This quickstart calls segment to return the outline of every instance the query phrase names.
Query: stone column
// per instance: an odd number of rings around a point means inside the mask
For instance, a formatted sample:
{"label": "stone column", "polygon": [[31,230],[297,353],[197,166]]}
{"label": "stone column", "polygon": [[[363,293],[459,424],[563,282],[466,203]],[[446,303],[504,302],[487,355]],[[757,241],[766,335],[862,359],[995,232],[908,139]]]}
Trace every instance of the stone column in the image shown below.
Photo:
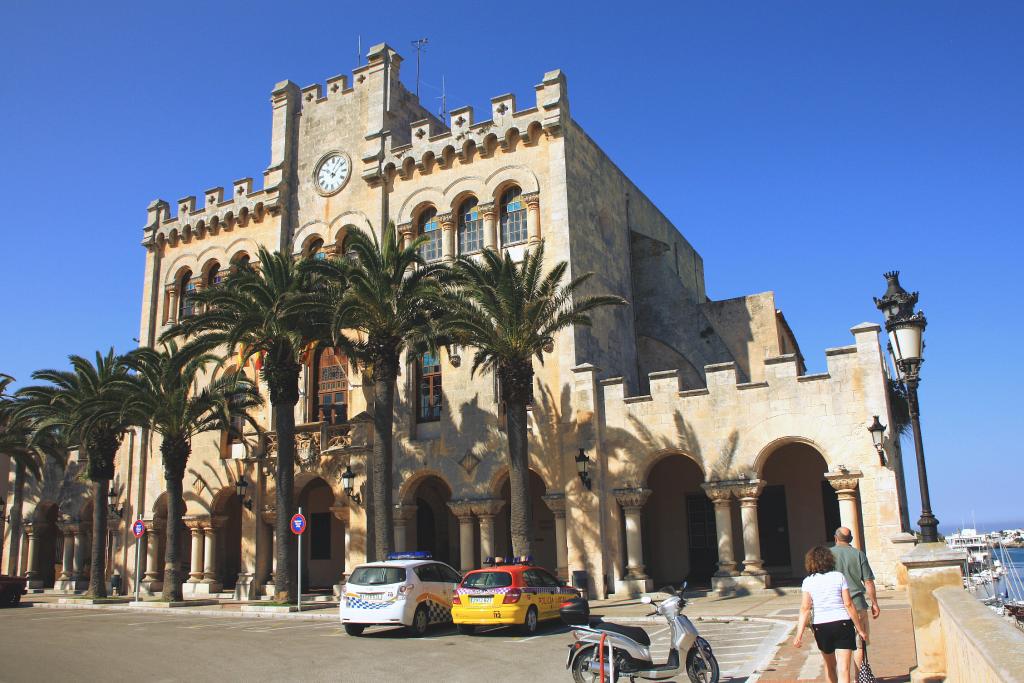
{"label": "stone column", "polygon": [[473,503],[472,508],[479,522],[480,528],[480,563],[482,567],[487,558],[494,556],[495,516],[500,510],[505,501],[499,499],[484,499]]}
{"label": "stone column", "polygon": [[[412,222],[402,224],[397,227],[398,233],[399,245],[402,249],[413,242],[414,228]],[[338,254],[342,256],[345,254]]]}
{"label": "stone column", "polygon": [[442,232],[442,256],[444,261],[453,261],[457,253],[455,242],[455,221],[452,211],[436,215]]}
{"label": "stone column", "polygon": [[27,541],[27,570],[26,574],[29,588],[41,588],[43,585],[40,571],[38,553],[38,537],[39,531],[36,527],[36,522],[27,522],[25,525]]}
{"label": "stone column", "polygon": [[448,503],[449,507],[457,518],[459,522],[460,554],[460,570],[464,573],[474,568],[473,552],[474,540],[473,517],[473,504],[468,501],[453,501]]}
{"label": "stone column", "polygon": [[[918,544],[910,553],[899,558],[908,573],[908,595],[913,623],[917,665],[910,671],[912,683],[937,682],[946,680],[947,665],[946,656],[947,645],[944,638],[939,606],[935,596],[936,589],[946,586],[954,586],[961,591],[963,586],[962,568],[963,558],[962,552],[952,550],[943,543]],[[979,632],[976,636],[984,638]]]}
{"label": "stone column", "polygon": [[650,578],[646,575],[643,560],[643,554],[641,520],[641,513],[643,506],[651,493],[651,489],[638,487],[613,489],[613,495],[624,510],[627,552],[627,561],[625,581],[642,582],[649,582]]}
{"label": "stone column", "polygon": [[763,567],[763,561],[761,557],[758,521],[758,498],[765,485],[764,480],[751,480],[737,486],[734,491],[740,502],[744,552],[743,575],[748,576],[763,577],[767,587],[767,574]]}
{"label": "stone column", "polygon": [[270,505],[266,505],[262,513],[262,519],[264,524],[270,561],[270,570],[263,588],[264,595],[273,597],[275,593],[275,586],[277,567],[277,557],[275,545],[276,541],[275,523],[276,521],[276,509]]}
{"label": "stone column", "polygon": [[477,208],[483,220],[483,245],[485,249],[497,249],[497,233],[496,220],[497,214],[495,204],[492,202],[484,204],[479,204]]}
{"label": "stone column", "polygon": [[398,552],[413,550],[409,541],[407,530],[410,522],[415,523],[415,516],[417,509],[417,505],[413,504],[405,504],[399,503],[394,506],[394,512],[393,516],[394,526],[394,550]]}
{"label": "stone column", "polygon": [[162,519],[155,519],[149,520],[144,520],[148,532],[144,535],[146,556],[145,565],[145,572],[142,582],[142,591],[151,595],[158,593],[162,588],[161,573],[162,569],[159,559],[160,538],[165,537],[166,530]]}
{"label": "stone column", "polygon": [[204,526],[204,560],[202,584],[202,593],[215,593],[220,591],[222,584],[217,578],[217,530],[226,519],[222,516],[212,516]]}
{"label": "stone column", "polygon": [[863,551],[864,549],[860,531],[860,518],[857,497],[857,491],[859,480],[863,475],[860,471],[839,471],[826,473],[825,477],[836,491],[839,501],[840,516],[842,525],[847,527],[852,531],[853,537],[852,545]]}
{"label": "stone column", "polygon": [[349,508],[344,505],[335,505],[329,508],[334,517],[343,524],[344,532],[344,543],[343,547],[344,567],[343,573],[339,577],[339,582],[334,585],[333,591],[336,597],[340,598],[349,573],[356,564],[349,559],[350,537],[350,517]]}
{"label": "stone column", "polygon": [[522,197],[527,206],[527,232],[530,244],[538,244],[541,240],[541,233],[539,203],[539,193],[535,192],[522,195]]}
{"label": "stone column", "polygon": [[73,580],[77,583],[84,580],[85,553],[87,552],[86,534],[79,525],[75,527],[74,536],[74,544],[75,548],[73,562]]}
{"label": "stone column", "polygon": [[166,286],[165,290],[167,294],[167,313],[164,319],[164,324],[170,324],[175,322],[177,317],[177,301],[178,297],[177,284],[171,284]]}
{"label": "stone column", "polygon": [[730,486],[721,482],[710,482],[702,485],[702,487],[713,502],[715,510],[715,516],[718,544],[719,568],[715,575],[717,577],[732,577],[738,574],[733,550],[732,527],[732,491]]}
{"label": "stone column", "polygon": [[191,535],[191,558],[189,578],[187,584],[197,584],[202,581],[204,574],[204,552],[203,521],[197,518],[185,519],[186,526],[190,529]]}
{"label": "stone column", "polygon": [[543,496],[543,500],[554,515],[555,521],[556,567],[558,577],[568,580],[568,550],[566,524],[566,509],[564,493],[551,493]]}
{"label": "stone column", "polygon": [[67,582],[72,581],[74,572],[75,536],[75,526],[66,522],[61,527],[62,534],[64,539],[62,561],[62,570],[58,580],[61,582]]}

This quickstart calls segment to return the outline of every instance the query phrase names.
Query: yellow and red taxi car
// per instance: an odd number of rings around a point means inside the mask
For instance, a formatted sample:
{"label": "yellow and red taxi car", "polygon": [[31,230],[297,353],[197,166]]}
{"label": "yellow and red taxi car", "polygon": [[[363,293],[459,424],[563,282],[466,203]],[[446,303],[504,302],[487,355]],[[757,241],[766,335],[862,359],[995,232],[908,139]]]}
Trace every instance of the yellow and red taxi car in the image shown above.
{"label": "yellow and red taxi car", "polygon": [[579,596],[578,591],[568,587],[552,573],[534,565],[530,558],[520,558],[508,563],[501,557],[486,562],[490,566],[467,573],[455,591],[451,615],[460,633],[473,633],[477,626],[498,625],[519,625],[526,634],[533,634],[541,621],[559,618],[559,609],[565,598]]}

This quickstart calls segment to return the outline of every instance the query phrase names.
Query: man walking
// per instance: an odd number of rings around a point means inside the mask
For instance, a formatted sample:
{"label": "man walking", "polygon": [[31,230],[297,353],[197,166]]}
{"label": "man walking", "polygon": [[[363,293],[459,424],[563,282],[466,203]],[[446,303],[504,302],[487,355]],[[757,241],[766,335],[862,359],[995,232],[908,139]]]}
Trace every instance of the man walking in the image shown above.
{"label": "man walking", "polygon": [[[867,617],[870,602],[870,610],[872,618],[878,618],[880,610],[877,600],[874,576],[866,555],[862,551],[850,545],[853,535],[848,527],[839,527],[834,534],[835,544],[831,549],[835,562],[835,570],[843,574],[846,578],[851,599],[859,613],[861,623],[866,633],[870,632],[870,623]],[[858,648],[854,653],[855,669],[860,670],[864,651]]]}

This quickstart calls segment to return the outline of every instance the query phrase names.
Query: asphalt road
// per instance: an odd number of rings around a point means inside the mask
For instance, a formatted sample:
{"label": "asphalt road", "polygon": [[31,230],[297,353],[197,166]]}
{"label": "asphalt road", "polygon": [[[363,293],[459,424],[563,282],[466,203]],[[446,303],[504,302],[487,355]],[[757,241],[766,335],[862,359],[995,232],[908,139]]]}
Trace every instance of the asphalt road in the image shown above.
{"label": "asphalt road", "polygon": [[[158,613],[107,610],[24,608],[0,610],[0,681],[74,680],[79,681],[366,681],[485,681],[490,680],[571,681],[564,667],[570,633],[564,626],[550,624],[534,637],[524,637],[508,629],[494,629],[472,636],[460,636],[452,629],[434,629],[423,639],[408,638],[400,628],[372,628],[359,638],[348,637],[337,622]],[[718,656],[723,670],[722,680],[743,681],[782,638],[778,625],[762,622],[698,623]],[[668,655],[667,624],[646,624],[655,657],[662,660]]]}

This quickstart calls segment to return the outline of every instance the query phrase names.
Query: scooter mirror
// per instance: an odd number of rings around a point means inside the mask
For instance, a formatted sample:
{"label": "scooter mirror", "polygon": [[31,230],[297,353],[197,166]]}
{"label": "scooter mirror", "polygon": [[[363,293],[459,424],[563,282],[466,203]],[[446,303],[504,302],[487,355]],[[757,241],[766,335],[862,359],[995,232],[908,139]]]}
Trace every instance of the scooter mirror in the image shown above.
{"label": "scooter mirror", "polygon": [[683,591],[685,591],[688,585],[688,582],[684,580],[682,584],[681,589]]}
{"label": "scooter mirror", "polygon": [[644,604],[649,604],[652,602],[652,598],[649,596],[642,596],[641,601]]}

